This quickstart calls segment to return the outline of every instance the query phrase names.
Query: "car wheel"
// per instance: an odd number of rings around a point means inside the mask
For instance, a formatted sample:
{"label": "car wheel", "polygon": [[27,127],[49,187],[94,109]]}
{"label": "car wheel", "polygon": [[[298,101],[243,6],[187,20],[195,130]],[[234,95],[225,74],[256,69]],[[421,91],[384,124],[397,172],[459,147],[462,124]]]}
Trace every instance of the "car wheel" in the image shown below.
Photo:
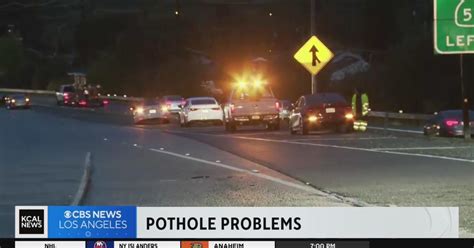
{"label": "car wheel", "polygon": [[226,130],[226,131],[231,132],[235,132],[237,128],[236,129],[236,124],[233,122],[226,122],[225,126]]}
{"label": "car wheel", "polygon": [[273,124],[273,129],[277,131],[280,130],[280,122],[278,119],[277,123]]}
{"label": "car wheel", "polygon": [[295,135],[297,132],[292,128],[292,124],[290,121],[289,126],[289,128],[288,126],[291,135]]}
{"label": "car wheel", "polygon": [[309,131],[306,125],[302,119],[300,122],[300,128],[302,135],[306,135],[310,132]]}

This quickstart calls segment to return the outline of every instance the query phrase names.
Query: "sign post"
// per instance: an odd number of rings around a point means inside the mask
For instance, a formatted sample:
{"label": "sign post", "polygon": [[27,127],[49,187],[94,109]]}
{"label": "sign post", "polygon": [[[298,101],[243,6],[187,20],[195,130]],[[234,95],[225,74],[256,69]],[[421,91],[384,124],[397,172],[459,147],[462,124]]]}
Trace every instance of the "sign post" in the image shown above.
{"label": "sign post", "polygon": [[[316,33],[315,27],[316,25],[316,19],[315,15],[316,9],[315,11],[316,5],[316,0],[311,0],[310,9],[311,7],[310,22],[311,32],[311,36],[315,35]],[[316,74],[311,74],[311,86],[312,94],[315,94],[317,91],[317,87]],[[313,56],[316,56],[317,48],[315,52],[313,52]]]}
{"label": "sign post", "polygon": [[464,82],[463,67],[463,54],[469,54],[474,53],[474,0],[434,0],[434,49],[436,54],[459,54],[460,60],[460,79],[462,95],[463,124],[464,138],[468,141],[471,137],[469,111],[469,101]]}

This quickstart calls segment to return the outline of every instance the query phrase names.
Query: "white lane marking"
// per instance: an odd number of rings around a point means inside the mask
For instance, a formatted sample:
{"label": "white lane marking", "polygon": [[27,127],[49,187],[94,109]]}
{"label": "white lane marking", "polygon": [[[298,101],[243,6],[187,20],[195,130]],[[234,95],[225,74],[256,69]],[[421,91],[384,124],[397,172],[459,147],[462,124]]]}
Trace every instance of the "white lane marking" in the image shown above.
{"label": "white lane marking", "polygon": [[221,163],[210,161],[190,156],[186,156],[181,154],[168,151],[164,151],[152,148],[149,148],[150,151],[161,153],[180,158],[189,160],[219,167],[238,172],[244,173],[261,178],[277,183],[290,187],[308,192],[315,193],[315,192],[322,196],[326,196],[330,194],[318,190],[311,187],[309,187],[295,183],[286,181],[275,177],[269,176],[264,174],[256,173],[252,171]]}
{"label": "white lane marking", "polygon": [[450,157],[434,155],[425,154],[413,153],[404,152],[386,151],[375,151],[373,152],[378,152],[392,154],[410,156],[425,157],[429,158],[438,159],[442,159],[455,161],[464,162],[474,163],[474,160],[465,159],[459,158]]}
{"label": "white lane marking", "polygon": [[397,139],[397,137],[389,136],[385,136],[383,137],[349,137],[329,138],[312,138],[302,139],[298,139],[284,140],[287,141],[348,141],[367,140],[372,140],[391,139]]}
{"label": "white lane marking", "polygon": [[244,137],[238,136],[233,136],[232,138],[261,141],[279,143],[284,143],[302,145],[322,147],[335,148],[351,150],[370,152],[381,153],[385,153],[398,155],[413,156],[433,158],[440,159],[465,162],[474,163],[474,160],[458,158],[443,156],[414,153],[395,152],[389,151],[379,150],[364,148],[344,146],[315,143],[296,142],[280,140],[275,140],[259,138]]}
{"label": "white lane marking", "polygon": [[91,162],[91,152],[87,152],[85,159],[84,166],[84,171],[77,191],[75,195],[71,204],[69,205],[74,206],[76,206],[80,204],[84,197],[87,189],[90,182],[91,170],[92,163]]}
{"label": "white lane marking", "polygon": [[374,148],[371,150],[380,151],[405,150],[437,150],[454,149],[473,148],[474,148],[474,146],[447,146],[443,147],[405,147],[387,148]]}
{"label": "white lane marking", "polygon": [[423,134],[423,131],[412,130],[404,129],[388,128],[378,127],[368,126],[368,129],[381,130],[385,130],[397,132],[411,133],[418,134]]}
{"label": "white lane marking", "polygon": [[[345,146],[333,145],[317,143],[310,143],[294,141],[284,140],[278,140],[259,138],[238,136],[228,135],[220,135],[200,133],[192,133],[194,134],[212,136],[230,138],[240,139],[247,140],[252,140],[268,142],[277,143],[283,143],[290,144],[311,146],[333,148],[360,151],[369,152],[382,153],[398,155],[411,156],[423,157],[435,159],[439,159],[464,162],[474,163],[474,160],[458,158],[442,156],[422,154],[416,153],[408,153],[391,151],[377,150],[373,149]],[[170,133],[176,132],[174,131],[167,131]],[[179,131],[175,133],[183,133]]]}

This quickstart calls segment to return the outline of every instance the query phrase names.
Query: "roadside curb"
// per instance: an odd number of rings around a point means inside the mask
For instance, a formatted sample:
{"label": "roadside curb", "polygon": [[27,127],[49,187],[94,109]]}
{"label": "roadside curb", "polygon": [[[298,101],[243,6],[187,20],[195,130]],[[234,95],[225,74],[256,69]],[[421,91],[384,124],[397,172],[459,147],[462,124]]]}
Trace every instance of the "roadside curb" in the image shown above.
{"label": "roadside curb", "polygon": [[92,157],[91,152],[87,152],[86,155],[84,165],[84,172],[82,177],[77,191],[70,205],[72,206],[76,206],[80,205],[89,187],[91,174],[92,166]]}

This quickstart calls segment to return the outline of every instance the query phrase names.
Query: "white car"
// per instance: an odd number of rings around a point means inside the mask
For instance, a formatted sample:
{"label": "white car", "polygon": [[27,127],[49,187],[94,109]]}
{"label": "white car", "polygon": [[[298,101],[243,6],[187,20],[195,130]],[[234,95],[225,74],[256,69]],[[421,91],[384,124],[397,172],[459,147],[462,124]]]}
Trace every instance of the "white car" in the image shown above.
{"label": "white car", "polygon": [[181,110],[179,113],[179,119],[181,127],[186,127],[191,125],[192,123],[201,122],[209,122],[221,125],[223,122],[223,113],[222,109],[215,98],[211,97],[195,97],[186,99],[185,104],[181,106]]}
{"label": "white car", "polygon": [[132,108],[133,114],[133,119],[135,124],[142,123],[146,121],[157,120],[162,123],[169,123],[170,112],[167,106],[160,104],[158,100],[154,99],[147,99]]}

